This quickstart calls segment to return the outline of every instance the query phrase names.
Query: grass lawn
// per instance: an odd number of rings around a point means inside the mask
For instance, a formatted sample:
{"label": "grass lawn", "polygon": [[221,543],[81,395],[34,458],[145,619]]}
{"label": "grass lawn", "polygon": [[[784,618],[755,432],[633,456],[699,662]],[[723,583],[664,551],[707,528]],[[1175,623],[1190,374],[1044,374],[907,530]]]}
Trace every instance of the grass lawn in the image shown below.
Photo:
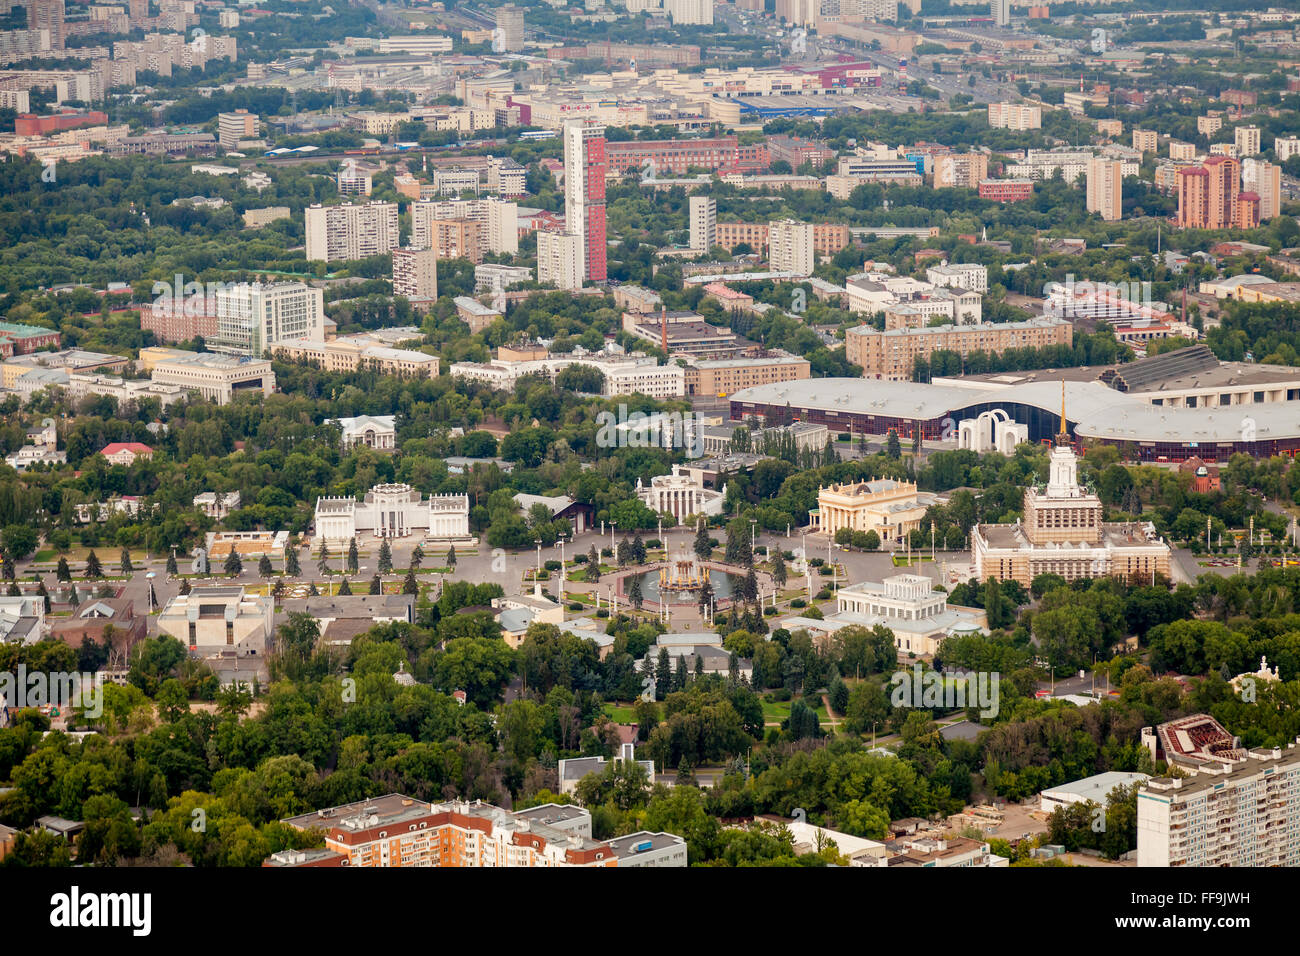
{"label": "grass lawn", "polygon": [[[789,717],[792,701],[780,702],[773,702],[763,701],[762,705],[764,716],[766,722],[780,722]],[[825,706],[818,700],[815,710],[820,721],[824,721],[828,719]],[[805,703],[809,702],[805,697]]]}
{"label": "grass lawn", "polygon": [[632,724],[636,723],[636,717],[634,708],[630,706],[623,706],[610,703],[605,705],[603,712],[617,723],[624,724]]}
{"label": "grass lawn", "polygon": [[903,567],[912,566],[919,563],[931,561],[934,559],[927,557],[913,554],[910,563],[906,556],[901,556],[895,555],[892,560],[895,567]]}

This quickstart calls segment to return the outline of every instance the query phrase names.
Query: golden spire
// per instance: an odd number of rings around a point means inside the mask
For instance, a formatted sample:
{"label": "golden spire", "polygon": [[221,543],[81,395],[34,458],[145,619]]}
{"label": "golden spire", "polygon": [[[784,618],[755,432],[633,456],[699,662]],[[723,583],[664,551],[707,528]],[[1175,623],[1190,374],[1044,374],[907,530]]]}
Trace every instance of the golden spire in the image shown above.
{"label": "golden spire", "polygon": [[1069,440],[1067,432],[1066,415],[1066,395],[1065,380],[1061,381],[1061,403],[1060,426],[1058,434],[1058,444],[1067,444]]}

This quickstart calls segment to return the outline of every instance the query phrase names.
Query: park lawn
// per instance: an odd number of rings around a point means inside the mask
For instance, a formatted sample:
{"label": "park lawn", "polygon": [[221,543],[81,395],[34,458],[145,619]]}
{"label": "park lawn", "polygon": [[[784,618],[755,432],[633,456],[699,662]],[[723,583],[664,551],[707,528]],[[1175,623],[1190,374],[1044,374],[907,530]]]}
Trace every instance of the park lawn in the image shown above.
{"label": "park lawn", "polygon": [[910,562],[906,556],[901,556],[895,555],[892,560],[895,567],[905,567],[912,566],[919,563],[935,560],[927,556],[913,555]]}
{"label": "park lawn", "polygon": [[[762,705],[764,717],[766,722],[783,721],[789,717],[792,701],[776,702],[763,701]],[[819,699],[814,709],[820,721],[824,721],[828,719],[824,704]],[[804,703],[810,703],[806,697]]]}
{"label": "park lawn", "polygon": [[34,556],[33,561],[38,563],[43,562],[52,562],[57,560],[58,553],[52,549],[37,550]]}
{"label": "park lawn", "polygon": [[632,724],[636,723],[636,715],[633,707],[609,703],[604,706],[603,712],[612,720],[616,723],[625,724]]}

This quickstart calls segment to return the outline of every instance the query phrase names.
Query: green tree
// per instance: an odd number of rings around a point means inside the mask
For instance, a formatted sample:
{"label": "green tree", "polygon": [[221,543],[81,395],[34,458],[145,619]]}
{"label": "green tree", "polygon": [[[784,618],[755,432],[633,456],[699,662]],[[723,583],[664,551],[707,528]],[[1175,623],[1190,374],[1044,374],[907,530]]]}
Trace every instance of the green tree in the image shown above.
{"label": "green tree", "polygon": [[284,556],[285,569],[284,574],[290,577],[297,577],[301,575],[301,570],[297,553],[297,548],[290,546],[285,549]]}
{"label": "green tree", "polygon": [[332,573],[329,562],[330,558],[327,542],[322,538],[321,544],[318,554],[318,571],[323,575],[328,575]]}
{"label": "green tree", "polygon": [[166,574],[171,577],[174,577],[178,575],[179,571],[178,565],[174,551],[168,554],[166,565]]}
{"label": "green tree", "polygon": [[593,584],[600,582],[600,557],[595,544],[592,544],[588,553],[586,568],[586,581]]}
{"label": "green tree", "polygon": [[356,538],[352,537],[350,540],[347,553],[346,564],[348,572],[355,574],[359,568],[359,556]]}
{"label": "green tree", "polygon": [[233,578],[241,574],[243,570],[242,560],[239,555],[236,549],[232,547],[229,552],[224,564],[224,570],[227,575]]}
{"label": "green tree", "polygon": [[368,593],[371,595],[380,595],[382,592],[382,583],[379,574],[375,574],[370,580]]}
{"label": "green tree", "polygon": [[124,547],[121,551],[119,560],[120,572],[123,576],[128,576],[132,575],[134,570],[130,554],[129,549]]}
{"label": "green tree", "polygon": [[378,553],[378,558],[377,569],[380,574],[387,574],[392,572],[392,552],[387,538],[383,538]]}
{"label": "green tree", "polygon": [[449,547],[446,557],[446,566],[454,570],[457,563],[457,559],[454,545]]}
{"label": "green tree", "polygon": [[403,582],[402,590],[402,594],[419,595],[420,588],[415,573],[415,568],[410,568]]}
{"label": "green tree", "polygon": [[69,564],[66,557],[60,556],[56,569],[56,577],[59,582],[68,582],[72,580],[72,577]]}
{"label": "green tree", "polygon": [[641,609],[643,602],[643,598],[640,574],[635,574],[629,578],[627,590],[627,599],[637,610]]}
{"label": "green tree", "polygon": [[99,579],[103,577],[103,571],[101,563],[93,549],[87,555],[84,577],[91,579]]}
{"label": "green tree", "polygon": [[424,556],[423,548],[418,543],[412,551],[410,559],[410,568],[418,571],[421,567]]}
{"label": "green tree", "polygon": [[788,579],[788,571],[783,554],[779,549],[774,550],[771,565],[771,573],[775,584],[779,587],[784,587]]}
{"label": "green tree", "polygon": [[274,575],[274,570],[269,555],[263,554],[259,560],[258,565],[258,573],[261,578],[268,578]]}
{"label": "green tree", "polygon": [[712,553],[710,538],[706,524],[701,520],[698,525],[693,548],[696,555],[700,560],[705,560],[709,559]]}

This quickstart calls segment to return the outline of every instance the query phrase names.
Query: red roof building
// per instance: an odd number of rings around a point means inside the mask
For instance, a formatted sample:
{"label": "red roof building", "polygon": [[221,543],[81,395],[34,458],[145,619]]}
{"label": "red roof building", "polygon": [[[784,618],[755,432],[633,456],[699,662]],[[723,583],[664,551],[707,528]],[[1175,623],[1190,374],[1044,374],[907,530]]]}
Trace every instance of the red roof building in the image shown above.
{"label": "red roof building", "polygon": [[100,452],[111,464],[131,465],[139,458],[151,459],[154,451],[151,447],[139,442],[127,442],[123,443],[111,443],[103,448]]}

